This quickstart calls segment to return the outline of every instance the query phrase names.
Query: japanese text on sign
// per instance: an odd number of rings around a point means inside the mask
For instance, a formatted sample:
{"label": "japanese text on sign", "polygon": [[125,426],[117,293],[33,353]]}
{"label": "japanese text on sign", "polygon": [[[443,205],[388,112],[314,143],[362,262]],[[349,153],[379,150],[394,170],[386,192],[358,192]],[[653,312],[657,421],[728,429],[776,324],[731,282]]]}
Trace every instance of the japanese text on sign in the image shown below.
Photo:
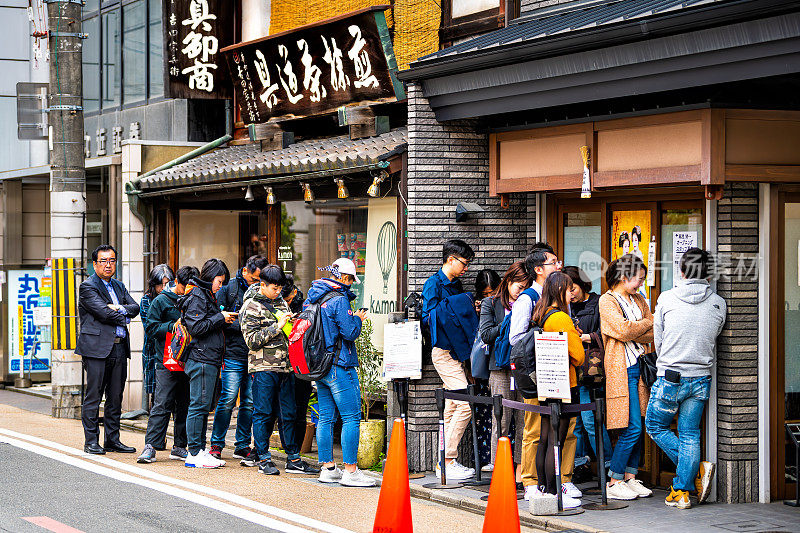
{"label": "japanese text on sign", "polygon": [[297,29],[290,33],[235,45],[221,50],[226,54],[242,116],[246,123],[263,123],[276,116],[291,115],[299,116],[330,111],[346,103],[369,100],[378,101],[405,97],[402,87],[393,75],[396,67],[383,12],[375,7],[355,12],[352,16]]}
{"label": "japanese text on sign", "polygon": [[228,43],[232,28],[232,10],[229,4],[220,0],[165,0],[163,21],[166,62],[166,75],[168,96],[175,97],[210,98],[221,98],[229,95],[227,76],[224,65],[220,65],[218,55],[221,48]]}
{"label": "japanese text on sign", "polygon": [[549,399],[560,399],[568,401],[571,399],[570,386],[568,342],[567,335],[562,332],[535,332],[535,339],[536,378],[538,395],[540,400]]}

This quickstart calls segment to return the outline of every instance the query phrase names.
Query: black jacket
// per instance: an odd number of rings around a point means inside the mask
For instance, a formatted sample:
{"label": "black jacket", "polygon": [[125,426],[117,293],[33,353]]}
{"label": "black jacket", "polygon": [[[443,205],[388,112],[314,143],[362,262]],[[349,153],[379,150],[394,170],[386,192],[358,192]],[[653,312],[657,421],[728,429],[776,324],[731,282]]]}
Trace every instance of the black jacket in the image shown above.
{"label": "black jacket", "polygon": [[[113,302],[102,280],[96,273],[80,284],[78,307],[80,319],[80,331],[75,351],[77,355],[94,358],[105,358],[111,353],[116,335],[116,327],[121,326],[128,330],[126,318],[133,318],[139,314],[139,306],[132,298],[123,284],[119,281],[112,278],[111,283],[119,302],[127,310],[127,316],[107,306]],[[128,332],[123,343],[127,356],[130,357],[130,336]]]}
{"label": "black jacket", "polygon": [[[242,269],[237,272],[237,276],[219,290],[216,295],[217,301],[224,311],[239,312],[243,304],[243,297],[249,286],[242,275]],[[235,359],[247,362],[249,351],[244,340],[239,321],[237,320],[232,323],[224,325],[224,333],[226,346],[225,359]]]}
{"label": "black jacket", "polygon": [[223,330],[226,323],[214,294],[211,290],[211,285],[194,277],[186,288],[186,294],[179,299],[178,306],[184,324],[193,339],[189,345],[187,359],[220,367],[222,366],[225,352],[225,338]]}
{"label": "black jacket", "polygon": [[[570,309],[574,319],[578,319],[578,326],[584,334],[596,333],[600,335],[600,319],[599,304],[600,296],[595,293],[589,293],[588,299],[583,302],[574,302],[570,304]],[[596,344],[592,341],[592,345]]]}
{"label": "black jacket", "polygon": [[174,324],[181,316],[180,311],[177,306],[180,296],[170,290],[165,288],[151,303],[149,308],[147,324],[145,330],[146,333],[153,343],[157,361],[163,361],[164,346],[167,334],[173,331]]}
{"label": "black jacket", "polygon": [[482,300],[480,311],[479,334],[482,340],[489,348],[489,370],[498,370],[495,358],[495,341],[499,335],[501,326],[506,314],[500,297],[495,298],[487,297]]}

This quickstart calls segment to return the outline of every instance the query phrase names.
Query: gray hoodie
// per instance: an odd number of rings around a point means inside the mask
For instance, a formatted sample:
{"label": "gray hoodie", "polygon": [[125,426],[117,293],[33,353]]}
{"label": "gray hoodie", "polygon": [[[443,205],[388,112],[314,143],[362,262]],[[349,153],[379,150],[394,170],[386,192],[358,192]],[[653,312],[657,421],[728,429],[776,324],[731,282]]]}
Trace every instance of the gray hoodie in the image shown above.
{"label": "gray hoodie", "polygon": [[716,339],[720,333],[726,320],[726,305],[724,300],[713,292],[707,280],[691,279],[679,281],[674,288],[661,294],[658,300],[654,316],[654,343],[657,354],[658,376],[664,376],[666,368],[682,373],[681,377],[700,377],[710,375],[715,354]]}

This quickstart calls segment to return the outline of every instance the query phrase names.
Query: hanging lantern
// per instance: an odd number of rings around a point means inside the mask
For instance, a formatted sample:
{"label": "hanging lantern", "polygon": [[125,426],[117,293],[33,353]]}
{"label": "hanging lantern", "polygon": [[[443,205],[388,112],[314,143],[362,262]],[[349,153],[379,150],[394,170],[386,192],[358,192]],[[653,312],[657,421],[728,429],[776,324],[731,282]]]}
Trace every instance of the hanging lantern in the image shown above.
{"label": "hanging lantern", "polygon": [[304,196],[303,198],[306,203],[309,203],[314,201],[315,199],[314,194],[311,188],[309,183],[301,183],[301,187],[302,187],[304,192]]}
{"label": "hanging lantern", "polygon": [[337,186],[337,195],[339,199],[345,199],[349,197],[349,192],[347,188],[344,183],[343,179],[335,178],[334,181]]}
{"label": "hanging lantern", "polygon": [[265,187],[267,195],[266,198],[266,204],[269,205],[274,205],[276,204],[276,200],[273,189],[272,187]]}

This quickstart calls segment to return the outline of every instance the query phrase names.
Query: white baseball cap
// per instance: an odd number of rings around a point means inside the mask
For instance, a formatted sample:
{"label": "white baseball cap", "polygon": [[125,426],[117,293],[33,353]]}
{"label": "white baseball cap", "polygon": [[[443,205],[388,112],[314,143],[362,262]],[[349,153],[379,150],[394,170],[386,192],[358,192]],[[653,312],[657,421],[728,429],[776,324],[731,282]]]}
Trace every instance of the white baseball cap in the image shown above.
{"label": "white baseball cap", "polygon": [[355,284],[360,284],[360,281],[356,273],[356,267],[353,261],[347,258],[339,258],[334,262],[332,266],[337,267],[340,275],[345,274],[353,275]]}

